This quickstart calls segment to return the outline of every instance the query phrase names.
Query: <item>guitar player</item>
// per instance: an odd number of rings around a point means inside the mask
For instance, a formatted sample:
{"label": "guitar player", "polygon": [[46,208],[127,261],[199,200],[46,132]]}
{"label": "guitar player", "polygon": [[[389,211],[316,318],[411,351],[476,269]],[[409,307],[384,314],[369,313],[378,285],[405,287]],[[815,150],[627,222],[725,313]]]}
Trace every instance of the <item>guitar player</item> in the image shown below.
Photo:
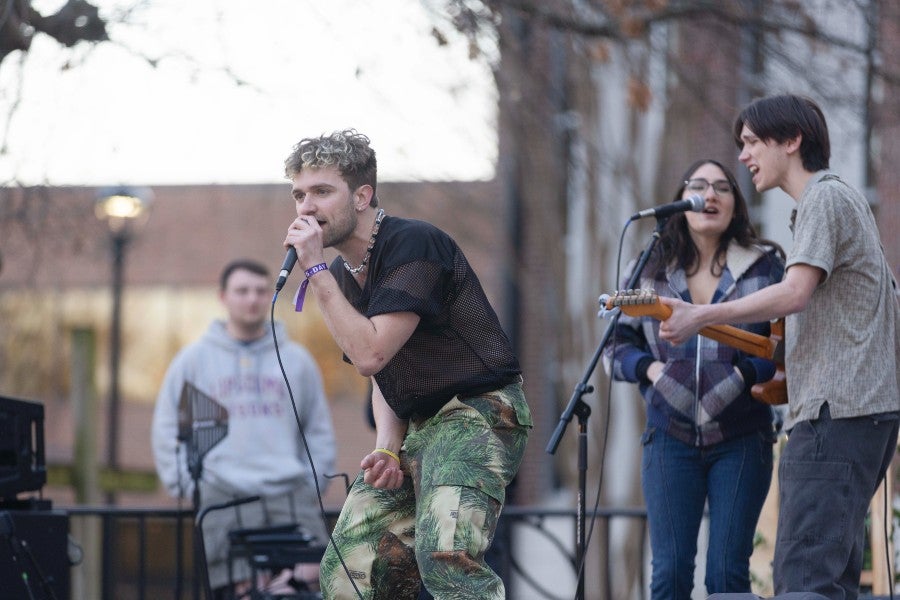
{"label": "guitar player", "polygon": [[703,305],[662,298],[674,311],[660,326],[661,338],[676,344],[686,342],[702,327],[714,324],[753,322],[786,316],[785,347],[789,410],[785,425],[790,434],[779,465],[780,509],[774,564],[775,593],[814,592],[833,599],[857,599],[864,550],[864,521],[869,504],[896,450],[900,388],[898,384],[898,323],[900,316],[896,283],[882,250],[876,224],[865,197],[829,170],[830,145],[825,117],[817,104],[808,98],[786,95],[763,98],[748,105],[735,120],[734,133],[740,152],[739,160],[746,165],[758,192],[780,188],[796,201],[791,224],[794,237],[784,281],[732,302]]}

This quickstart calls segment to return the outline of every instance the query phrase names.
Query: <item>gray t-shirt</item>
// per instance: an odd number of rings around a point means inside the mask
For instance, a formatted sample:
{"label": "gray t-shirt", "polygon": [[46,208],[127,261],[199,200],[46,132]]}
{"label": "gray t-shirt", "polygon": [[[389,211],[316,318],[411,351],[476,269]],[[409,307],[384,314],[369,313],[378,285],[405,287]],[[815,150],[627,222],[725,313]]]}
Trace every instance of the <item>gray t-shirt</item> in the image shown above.
{"label": "gray t-shirt", "polygon": [[846,418],[900,410],[900,387],[898,383],[898,367],[900,312],[895,282],[884,255],[874,217],[864,197],[831,173],[819,172],[809,181],[792,216],[794,243],[786,265],[805,264],[822,269],[827,275],[814,292],[805,310],[786,318],[786,371],[790,409],[785,427],[790,428],[798,421],[817,418],[822,404],[828,402],[832,418]]}

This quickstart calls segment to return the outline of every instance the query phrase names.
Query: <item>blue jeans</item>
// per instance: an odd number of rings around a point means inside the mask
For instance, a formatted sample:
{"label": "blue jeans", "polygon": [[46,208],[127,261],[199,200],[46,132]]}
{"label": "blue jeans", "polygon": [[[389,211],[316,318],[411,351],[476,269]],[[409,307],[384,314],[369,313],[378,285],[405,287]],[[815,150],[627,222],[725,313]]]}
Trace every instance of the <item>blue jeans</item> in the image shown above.
{"label": "blue jeans", "polygon": [[757,522],[771,482],[773,459],[773,443],[770,435],[756,432],[706,448],[692,447],[652,427],[643,434],[642,484],[648,515],[652,556],[651,597],[655,600],[690,600],[693,584],[698,535],[706,502],[709,506],[709,540],[705,581],[708,594],[720,592],[750,592],[749,564]]}
{"label": "blue jeans", "polygon": [[898,432],[898,414],[894,413],[831,420],[829,406],[824,404],[817,419],[797,423],[791,432],[779,464],[780,510],[774,560],[775,592],[813,591],[834,600],[855,600],[858,596],[865,542],[864,522],[871,500],[895,452]]}

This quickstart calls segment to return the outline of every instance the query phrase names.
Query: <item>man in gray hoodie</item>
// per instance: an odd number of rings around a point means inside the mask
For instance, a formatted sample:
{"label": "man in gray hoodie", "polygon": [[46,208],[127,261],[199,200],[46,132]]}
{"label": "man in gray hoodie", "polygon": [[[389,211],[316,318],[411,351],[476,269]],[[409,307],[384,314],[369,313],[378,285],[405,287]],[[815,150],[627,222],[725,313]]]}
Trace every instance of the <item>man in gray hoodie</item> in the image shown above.
{"label": "man in gray hoodie", "polygon": [[[210,583],[217,597],[229,598],[232,590],[248,589],[250,573],[247,563],[228,560],[228,532],[237,529],[250,529],[298,523],[324,547],[328,538],[320,513],[313,476],[287,388],[281,372],[267,318],[271,295],[271,282],[267,268],[253,260],[235,260],[225,267],[220,278],[220,299],[227,312],[227,319],[213,321],[202,338],[180,350],[168,369],[156,403],[152,427],[152,446],[159,478],[174,497],[192,498],[194,484],[188,469],[186,444],[178,440],[178,410],[184,384],[189,383],[228,410],[228,434],[209,451],[202,460],[199,509],[257,494],[262,500],[208,513],[204,520],[204,539]],[[333,472],[336,451],[332,421],[317,365],[307,350],[289,339],[282,324],[275,323],[278,347],[323,494],[326,482],[322,475]]]}

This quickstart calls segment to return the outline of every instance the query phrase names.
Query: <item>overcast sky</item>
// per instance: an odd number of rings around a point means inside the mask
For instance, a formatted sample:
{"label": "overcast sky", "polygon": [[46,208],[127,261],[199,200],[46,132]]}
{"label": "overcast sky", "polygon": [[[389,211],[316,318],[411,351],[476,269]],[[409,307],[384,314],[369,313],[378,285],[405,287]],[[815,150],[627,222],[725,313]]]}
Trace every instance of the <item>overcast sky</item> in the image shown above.
{"label": "overcast sky", "polygon": [[[0,66],[0,138],[6,138],[8,152],[0,157],[0,181],[78,185],[282,182],[282,161],[299,138],[353,126],[371,137],[378,154],[381,180],[436,179],[483,179],[492,177],[496,153],[495,92],[487,62],[469,60],[467,43],[432,11],[442,0],[259,0],[252,2],[233,0],[153,0],[150,7],[132,13],[128,24],[109,27],[113,43],[64,49],[41,34],[35,38],[30,53],[10,55]],[[104,15],[134,5],[136,1],[100,0]],[[63,3],[57,0],[35,0],[35,7],[46,15]],[[440,47],[431,32],[437,24],[451,44]],[[143,56],[161,60],[154,69]],[[9,106],[18,100],[18,107],[9,120]]]}

